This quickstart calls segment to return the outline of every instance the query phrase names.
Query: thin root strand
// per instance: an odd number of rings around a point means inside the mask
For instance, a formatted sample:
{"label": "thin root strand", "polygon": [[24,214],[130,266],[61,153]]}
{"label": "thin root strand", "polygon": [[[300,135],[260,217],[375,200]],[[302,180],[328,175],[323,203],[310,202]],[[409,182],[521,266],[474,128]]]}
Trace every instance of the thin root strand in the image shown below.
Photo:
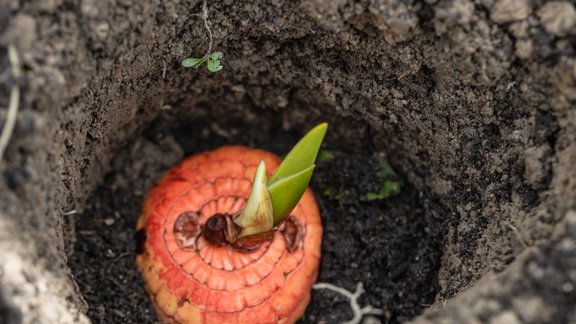
{"label": "thin root strand", "polygon": [[8,58],[11,66],[12,76],[15,81],[12,86],[6,120],[0,136],[0,162],[4,156],[3,155],[12,135],[15,126],[20,98],[20,88],[17,81],[21,74],[20,65],[16,48],[14,45],[8,45]]}
{"label": "thin root strand", "polygon": [[343,322],[343,324],[357,324],[361,322],[363,316],[368,315],[383,315],[383,310],[373,307],[369,305],[361,308],[358,303],[358,299],[365,291],[363,287],[363,282],[358,282],[354,294],[347,290],[328,283],[316,283],[313,287],[313,289],[327,289],[335,292],[344,296],[349,299],[351,309],[352,309],[354,316],[350,321]]}
{"label": "thin root strand", "polygon": [[208,13],[207,0],[203,0],[202,13],[202,18],[204,22],[205,28],[207,30],[209,39],[209,43],[208,50],[204,57],[207,59],[210,55],[212,51],[213,41],[213,37],[211,29],[209,26],[208,21]]}

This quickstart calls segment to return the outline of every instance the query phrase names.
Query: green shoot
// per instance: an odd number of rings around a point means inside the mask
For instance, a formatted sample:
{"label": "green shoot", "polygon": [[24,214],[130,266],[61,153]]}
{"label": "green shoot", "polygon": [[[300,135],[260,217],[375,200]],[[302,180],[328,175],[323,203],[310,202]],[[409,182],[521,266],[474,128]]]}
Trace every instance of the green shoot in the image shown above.
{"label": "green shoot", "polygon": [[272,198],[274,224],[277,225],[290,214],[304,193],[310,181],[315,165],[312,165],[307,168],[297,173],[278,180],[271,185],[267,186]]}
{"label": "green shoot", "polygon": [[299,141],[287,155],[274,174],[268,180],[265,164],[261,161],[256,171],[250,195],[245,208],[240,216],[233,221],[242,228],[237,238],[263,233],[271,230],[278,225],[287,217],[297,204],[307,188],[315,166],[314,162],[327,129],[327,123],[322,123],[314,128]]}
{"label": "green shoot", "polygon": [[328,126],[327,123],[322,123],[311,130],[301,139],[287,155],[276,171],[268,181],[268,189],[272,200],[274,217],[274,225],[279,224],[294,208],[307,188],[315,166],[314,162],[319,150]]}
{"label": "green shoot", "polygon": [[267,176],[266,167],[264,161],[261,161],[255,173],[252,189],[246,205],[241,215],[233,221],[243,229],[239,234],[238,238],[250,235],[262,233],[270,230],[273,228],[272,207],[271,199],[268,191],[266,187],[267,181]]}

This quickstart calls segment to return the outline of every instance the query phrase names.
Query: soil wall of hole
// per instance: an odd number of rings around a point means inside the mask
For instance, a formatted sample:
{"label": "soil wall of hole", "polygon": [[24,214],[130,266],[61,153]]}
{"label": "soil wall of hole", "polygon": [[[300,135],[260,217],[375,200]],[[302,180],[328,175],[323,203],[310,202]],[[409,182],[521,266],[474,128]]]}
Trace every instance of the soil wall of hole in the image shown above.
{"label": "soil wall of hole", "polygon": [[[207,36],[201,16],[201,1],[25,1],[10,0],[0,3],[0,107],[6,107],[13,80],[9,76],[6,46],[13,43],[19,49],[25,76],[17,82],[23,90],[15,131],[1,164],[0,193],[0,319],[32,321],[88,322],[87,309],[66,262],[79,238],[74,225],[91,217],[89,200],[105,182],[105,175],[123,168],[116,160],[160,120],[173,130],[202,120],[224,142],[230,138],[251,140],[237,133],[287,134],[292,140],[321,119],[332,123],[327,145],[350,156],[384,156],[411,186],[419,201],[425,231],[432,230],[439,245],[434,280],[434,304],[414,321],[438,321],[444,318],[460,322],[489,321],[561,322],[575,319],[576,281],[575,199],[576,187],[576,70],[575,37],[576,14],[573,3],[518,0],[399,1],[395,0],[353,1],[304,0],[298,1],[209,1],[209,21],[214,37],[213,48],[224,52],[224,70],[218,73],[180,68],[179,61],[189,55],[200,55],[207,50]],[[168,143],[167,153],[201,146],[201,133],[189,143]],[[383,214],[395,204],[377,207]],[[3,125],[7,115],[2,108],[0,118]],[[387,286],[373,281],[372,287]]]}

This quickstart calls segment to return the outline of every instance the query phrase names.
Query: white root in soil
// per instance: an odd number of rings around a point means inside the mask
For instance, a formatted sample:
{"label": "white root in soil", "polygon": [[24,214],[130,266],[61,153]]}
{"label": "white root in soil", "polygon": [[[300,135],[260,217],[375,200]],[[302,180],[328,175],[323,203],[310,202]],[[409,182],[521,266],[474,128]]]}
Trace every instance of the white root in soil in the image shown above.
{"label": "white root in soil", "polygon": [[358,303],[358,299],[365,291],[363,287],[363,283],[359,282],[354,293],[347,290],[328,283],[316,283],[313,287],[313,289],[325,289],[333,291],[344,296],[349,299],[350,306],[353,312],[354,316],[351,320],[342,323],[344,324],[359,324],[362,320],[365,315],[382,315],[384,310],[376,308],[369,305],[364,307],[360,307]]}
{"label": "white root in soil", "polygon": [[16,121],[18,111],[18,107],[20,99],[20,88],[18,83],[21,73],[18,53],[14,45],[8,45],[8,57],[14,82],[12,86],[6,120],[0,136],[0,162],[2,161],[3,155],[12,135]]}

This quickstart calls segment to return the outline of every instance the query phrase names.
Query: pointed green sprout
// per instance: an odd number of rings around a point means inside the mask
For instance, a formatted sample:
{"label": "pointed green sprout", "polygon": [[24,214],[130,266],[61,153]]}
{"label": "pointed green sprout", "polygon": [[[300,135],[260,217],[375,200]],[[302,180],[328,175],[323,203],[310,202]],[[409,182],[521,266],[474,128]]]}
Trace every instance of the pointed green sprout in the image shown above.
{"label": "pointed green sprout", "polygon": [[223,53],[219,51],[215,51],[210,54],[200,58],[195,58],[191,57],[184,59],[181,63],[183,67],[190,68],[197,68],[207,61],[207,66],[208,70],[212,72],[216,72],[221,71],[223,67],[221,64],[221,60],[223,56]]}
{"label": "pointed green sprout", "polygon": [[243,228],[238,237],[267,232],[279,224],[287,217],[297,204],[307,188],[315,166],[314,162],[328,127],[327,123],[322,123],[311,130],[300,140],[288,154],[273,175],[267,180],[265,164],[262,160],[256,172],[252,189],[246,207],[240,216],[233,221]]}
{"label": "pointed green sprout", "polygon": [[271,216],[273,208],[270,195],[267,189],[267,176],[266,167],[264,161],[261,161],[255,173],[251,192],[246,205],[241,215],[237,217],[234,221],[237,225],[241,226],[242,230],[239,234],[238,238],[267,231],[273,228],[273,218]]}
{"label": "pointed green sprout", "polygon": [[278,224],[289,215],[304,193],[308,185],[315,167],[314,162],[319,150],[328,127],[327,123],[323,123],[316,126],[301,139],[287,155],[272,177],[268,181],[268,187],[272,201],[273,207],[274,225]]}

